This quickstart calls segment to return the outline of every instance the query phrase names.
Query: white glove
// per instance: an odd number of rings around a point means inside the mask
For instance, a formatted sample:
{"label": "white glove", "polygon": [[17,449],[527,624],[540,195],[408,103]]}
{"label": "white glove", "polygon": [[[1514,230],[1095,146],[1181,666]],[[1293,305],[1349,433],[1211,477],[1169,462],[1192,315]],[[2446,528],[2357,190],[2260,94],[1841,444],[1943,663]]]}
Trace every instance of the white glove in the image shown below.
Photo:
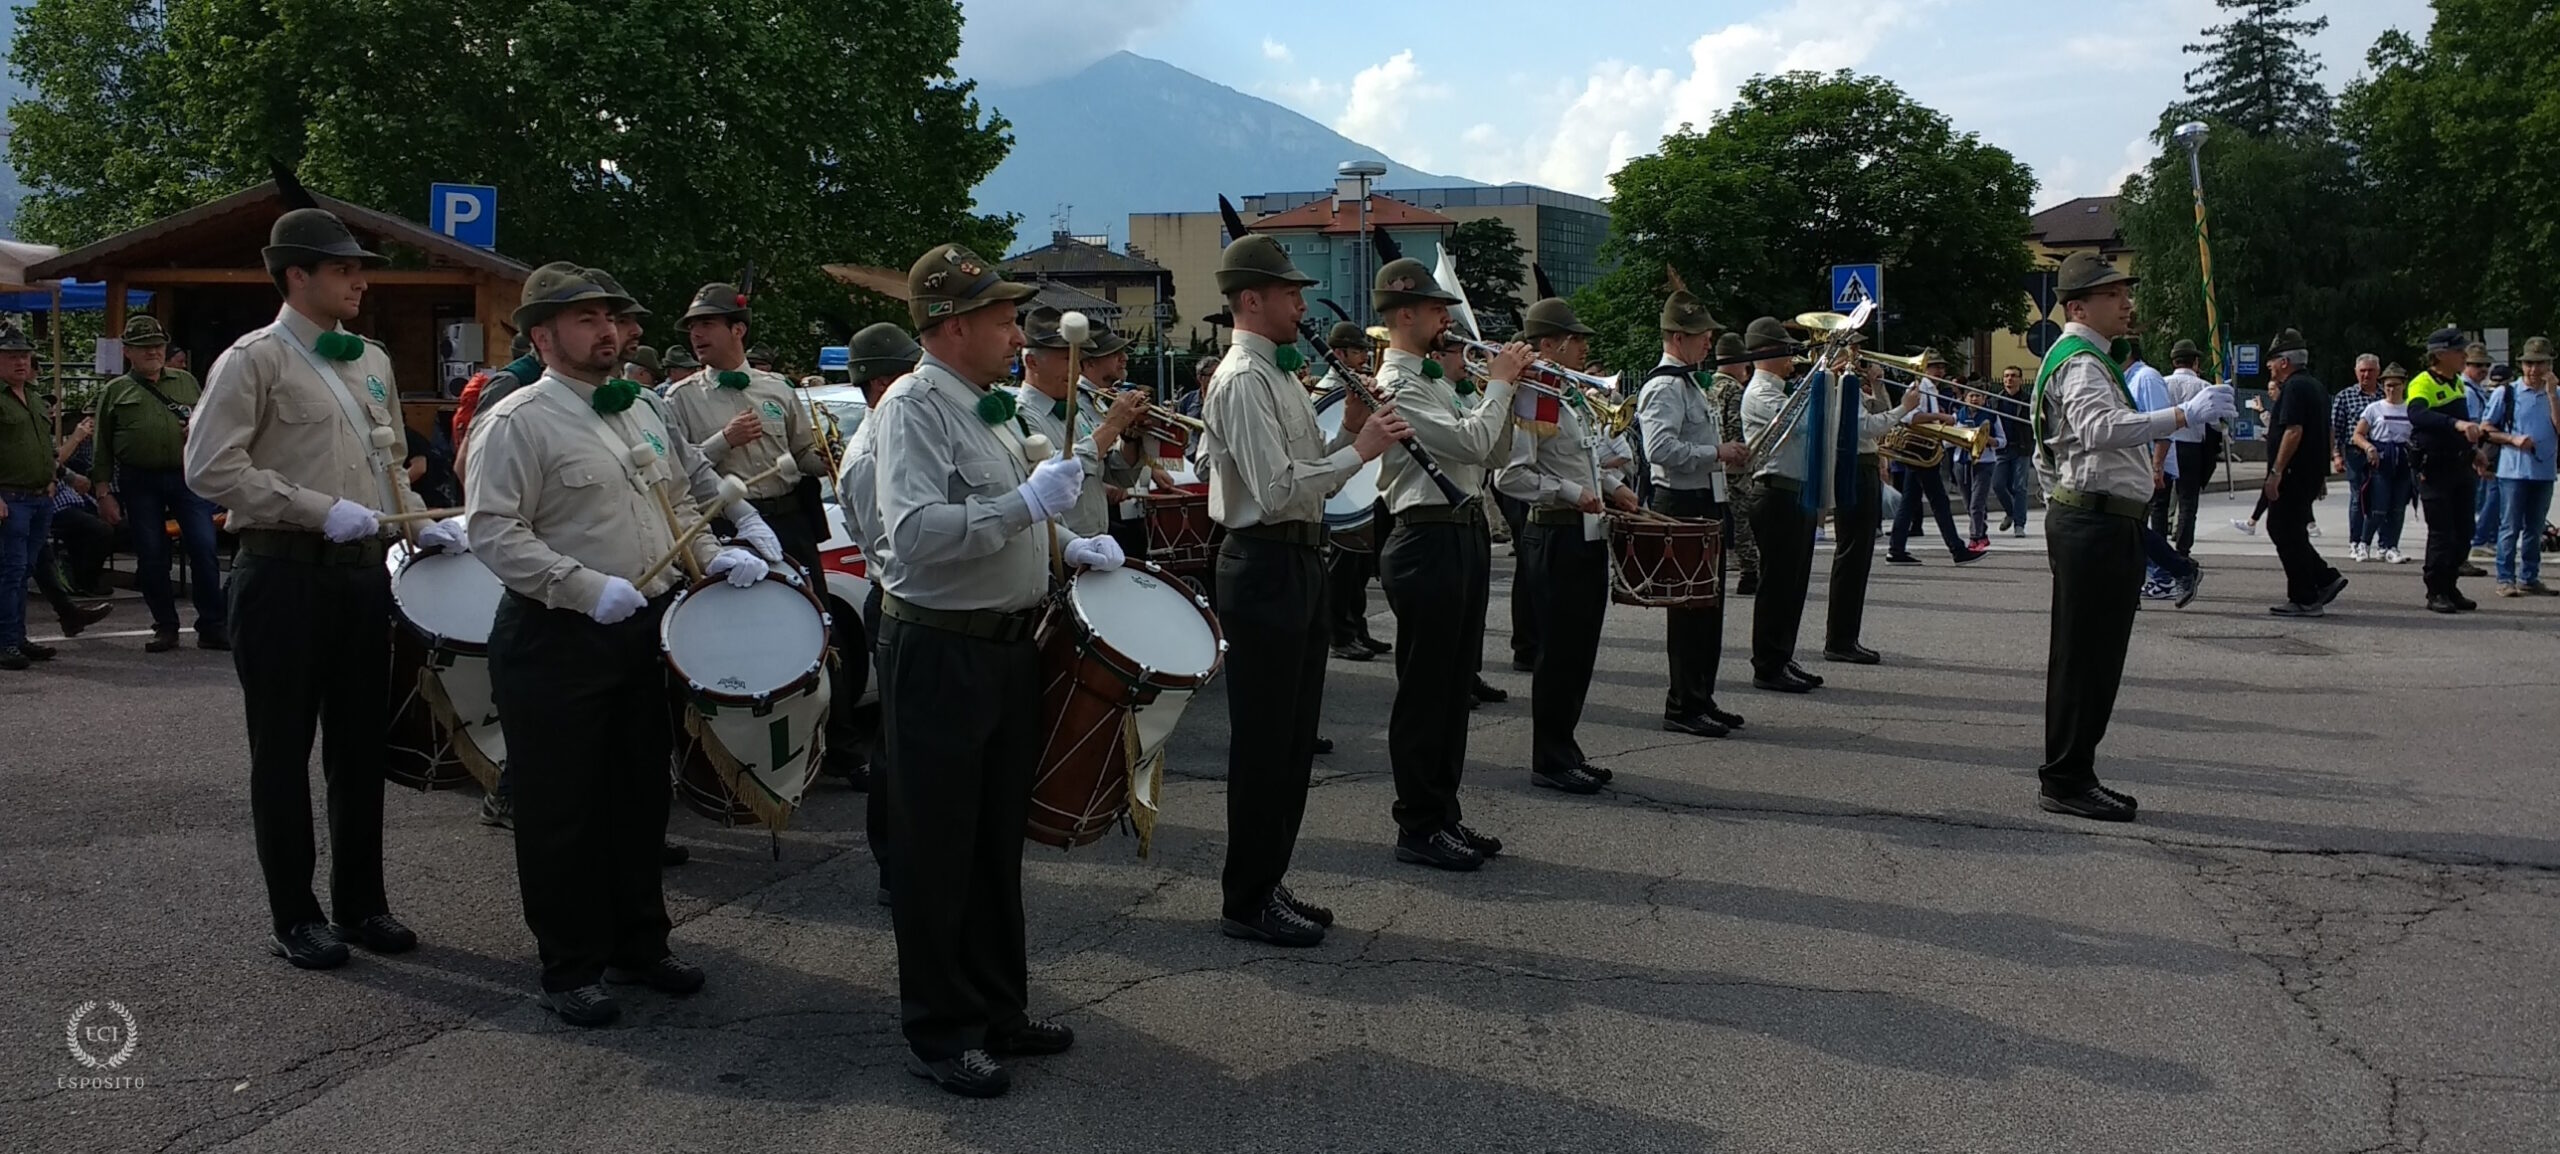
{"label": "white glove", "polygon": [[342,498],[333,504],[324,518],[323,535],[331,543],[344,543],[376,536],[380,530],[378,514],[368,507]]}
{"label": "white glove", "polygon": [[2214,385],[2206,388],[2179,407],[2189,427],[2199,427],[2235,417],[2237,410],[2233,389],[2227,385]]}
{"label": "white glove", "polygon": [[465,516],[457,516],[432,522],[418,532],[417,544],[429,552],[461,553],[469,551]]}
{"label": "white glove", "polygon": [[607,576],[605,585],[589,615],[600,624],[612,625],[628,619],[645,607],[647,601],[630,582],[618,576]]}
{"label": "white glove", "polygon": [[1107,535],[1072,539],[1064,546],[1064,557],[1068,564],[1094,570],[1111,570],[1121,568],[1126,560],[1124,551],[1116,539]]}
{"label": "white glove", "polygon": [[1044,460],[1032,470],[1029,480],[1017,489],[1029,508],[1035,523],[1051,520],[1072,510],[1080,496],[1083,482],[1083,465],[1073,454]]}
{"label": "white glove", "polygon": [[778,538],[750,503],[738,500],[722,512],[735,525],[737,541],[753,549],[767,563],[778,563],[783,560],[784,554]]}
{"label": "white glove", "polygon": [[729,585],[739,588],[750,588],[768,576],[769,568],[763,559],[746,549],[732,547],[721,550],[704,569],[709,576],[726,576]]}

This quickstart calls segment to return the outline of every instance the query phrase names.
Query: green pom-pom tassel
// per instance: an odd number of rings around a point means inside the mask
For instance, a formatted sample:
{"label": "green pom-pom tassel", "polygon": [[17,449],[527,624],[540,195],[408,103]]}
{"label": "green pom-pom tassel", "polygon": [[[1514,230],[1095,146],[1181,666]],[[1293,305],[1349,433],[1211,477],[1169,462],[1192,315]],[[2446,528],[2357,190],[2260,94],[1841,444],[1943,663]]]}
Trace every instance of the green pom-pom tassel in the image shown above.
{"label": "green pom-pom tassel", "polygon": [[594,391],[591,402],[594,410],[600,414],[609,415],[626,410],[636,401],[642,388],[636,381],[617,378],[609,380]]}
{"label": "green pom-pom tassel", "polygon": [[1294,374],[1306,364],[1303,355],[1293,343],[1278,346],[1275,357],[1275,363],[1283,372]]}
{"label": "green pom-pom tassel", "polygon": [[1422,362],[1422,375],[1428,379],[1435,380],[1442,380],[1445,376],[1445,367],[1435,358],[1424,358]]}
{"label": "green pom-pom tassel", "polygon": [[1011,391],[998,389],[990,391],[980,398],[977,404],[977,413],[981,420],[991,426],[1004,424],[1017,418],[1018,399]]}
{"label": "green pom-pom tassel", "polygon": [[740,370],[720,371],[716,377],[717,387],[733,390],[744,390],[751,382],[751,377],[747,372]]}
{"label": "green pom-pom tassel", "polygon": [[364,351],[364,341],[353,334],[333,330],[319,334],[313,344],[314,352],[328,360],[346,362],[358,359]]}
{"label": "green pom-pom tassel", "polygon": [[1463,376],[1455,380],[1453,387],[1455,392],[1461,396],[1469,396],[1475,394],[1477,390],[1475,383],[1470,379]]}

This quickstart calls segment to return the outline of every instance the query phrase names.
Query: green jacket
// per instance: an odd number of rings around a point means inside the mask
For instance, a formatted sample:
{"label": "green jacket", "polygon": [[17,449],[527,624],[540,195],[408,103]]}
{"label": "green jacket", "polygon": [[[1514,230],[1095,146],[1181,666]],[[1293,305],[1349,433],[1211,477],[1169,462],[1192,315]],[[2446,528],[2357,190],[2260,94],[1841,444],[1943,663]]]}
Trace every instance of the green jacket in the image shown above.
{"label": "green jacket", "polygon": [[[114,483],[118,469],[172,470],[182,468],[186,427],[180,418],[129,374],[115,379],[106,386],[99,401],[91,479],[100,486]],[[152,384],[171,402],[192,409],[200,400],[201,388],[196,379],[183,370],[168,369]]]}
{"label": "green jacket", "polygon": [[22,395],[0,384],[0,489],[35,491],[46,489],[54,479],[55,469],[53,432],[48,414],[48,407],[31,383]]}

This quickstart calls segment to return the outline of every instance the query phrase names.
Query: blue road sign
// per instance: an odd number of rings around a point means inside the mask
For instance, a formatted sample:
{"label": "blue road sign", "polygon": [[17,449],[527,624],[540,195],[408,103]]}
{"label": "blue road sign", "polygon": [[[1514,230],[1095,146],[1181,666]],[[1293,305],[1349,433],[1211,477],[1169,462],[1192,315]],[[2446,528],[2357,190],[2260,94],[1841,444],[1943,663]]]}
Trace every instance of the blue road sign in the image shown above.
{"label": "blue road sign", "polygon": [[2233,348],[2233,372],[2235,376],[2255,376],[2261,372],[2261,346],[2257,344],[2235,344]]}
{"label": "blue road sign", "polygon": [[1881,266],[1872,264],[1834,265],[1831,269],[1831,298],[1834,311],[1848,312],[1862,301],[1873,301],[1881,309],[1884,303],[1881,288]]}
{"label": "blue road sign", "polygon": [[497,191],[494,187],[437,183],[430,186],[430,227],[437,232],[468,245],[494,250]]}
{"label": "blue road sign", "polygon": [[849,370],[850,365],[849,346],[822,346],[819,350],[818,367],[822,372],[832,370],[842,371]]}

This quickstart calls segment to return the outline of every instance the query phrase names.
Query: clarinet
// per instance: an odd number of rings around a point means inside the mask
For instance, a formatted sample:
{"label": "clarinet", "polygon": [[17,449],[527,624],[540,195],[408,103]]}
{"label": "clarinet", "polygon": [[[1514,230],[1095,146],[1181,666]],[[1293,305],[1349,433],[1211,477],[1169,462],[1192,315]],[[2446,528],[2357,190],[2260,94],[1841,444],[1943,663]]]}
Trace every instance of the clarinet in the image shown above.
{"label": "clarinet", "polygon": [[[1351,370],[1326,343],[1323,333],[1311,318],[1302,317],[1299,323],[1301,338],[1318,351],[1324,363],[1344,380],[1348,389],[1373,413],[1385,407],[1382,399],[1361,375]],[[1437,487],[1452,508],[1463,507],[1474,498],[1462,492],[1418,441],[1409,438],[1399,442],[1410,454],[1416,464]]]}

